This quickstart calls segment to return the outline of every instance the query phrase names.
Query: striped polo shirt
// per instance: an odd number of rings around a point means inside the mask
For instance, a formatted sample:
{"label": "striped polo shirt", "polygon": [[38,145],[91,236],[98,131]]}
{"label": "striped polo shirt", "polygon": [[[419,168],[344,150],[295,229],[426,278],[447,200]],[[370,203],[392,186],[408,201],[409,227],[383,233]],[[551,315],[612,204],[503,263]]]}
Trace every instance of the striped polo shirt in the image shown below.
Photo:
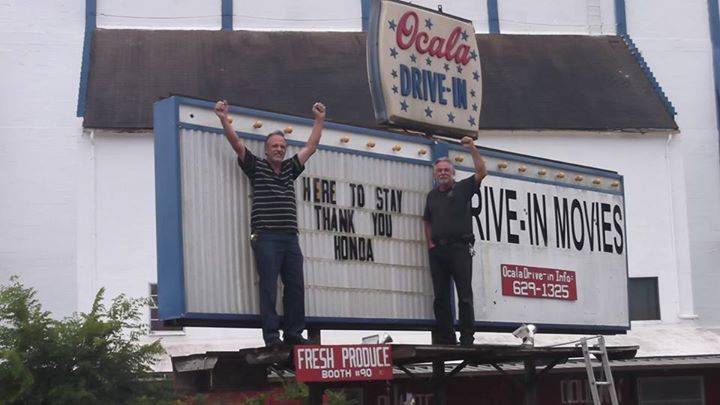
{"label": "striped polo shirt", "polygon": [[252,233],[272,232],[281,233],[298,233],[294,181],[302,172],[304,168],[296,155],[281,162],[280,175],[275,173],[267,160],[258,158],[246,148],[244,161],[238,158],[238,163],[251,182],[252,191],[251,228]]}

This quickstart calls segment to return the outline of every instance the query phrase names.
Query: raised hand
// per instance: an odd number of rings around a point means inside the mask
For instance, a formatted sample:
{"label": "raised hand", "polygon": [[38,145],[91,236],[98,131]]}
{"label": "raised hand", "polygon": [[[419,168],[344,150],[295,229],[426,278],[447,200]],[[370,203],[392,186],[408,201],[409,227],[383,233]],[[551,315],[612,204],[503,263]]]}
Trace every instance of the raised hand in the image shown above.
{"label": "raised hand", "polygon": [[322,103],[318,102],[317,102],[313,104],[312,110],[314,115],[316,119],[325,119],[326,109],[326,108]]}
{"label": "raised hand", "polygon": [[228,117],[229,105],[227,101],[226,100],[222,100],[216,102],[214,110],[215,114],[221,119],[225,119]]}

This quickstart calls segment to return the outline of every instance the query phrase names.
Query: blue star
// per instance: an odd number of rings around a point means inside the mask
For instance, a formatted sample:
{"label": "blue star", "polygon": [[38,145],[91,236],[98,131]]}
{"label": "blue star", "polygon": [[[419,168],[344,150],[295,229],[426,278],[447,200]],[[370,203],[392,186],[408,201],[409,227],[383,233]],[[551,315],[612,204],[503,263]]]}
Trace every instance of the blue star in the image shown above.
{"label": "blue star", "polygon": [[426,117],[432,117],[432,115],[433,111],[431,110],[429,106],[423,111],[425,111]]}
{"label": "blue star", "polygon": [[395,19],[388,21],[389,27],[389,29],[395,31],[396,29],[396,24],[394,20]]}
{"label": "blue star", "polygon": [[470,54],[470,55],[473,60],[477,60],[477,56],[478,56],[476,52],[474,51],[476,50],[472,50]]}
{"label": "blue star", "polygon": [[393,78],[397,78],[398,76],[398,75],[397,71],[393,69],[391,72],[391,74]]}
{"label": "blue star", "polygon": [[397,85],[393,85],[392,90],[395,93],[393,94],[397,94],[399,91],[398,87]]}
{"label": "blue star", "polygon": [[390,55],[394,58],[396,59],[398,54],[397,49],[393,47],[394,48],[390,48]]}
{"label": "blue star", "polygon": [[472,106],[473,111],[477,112],[478,111],[478,107],[476,103],[473,103]]}
{"label": "blue star", "polygon": [[476,97],[476,93],[475,90],[471,90],[470,93],[472,98]]}
{"label": "blue star", "polygon": [[462,69],[463,70],[461,66],[459,64],[457,67],[457,73],[462,73]]}
{"label": "blue star", "polygon": [[403,111],[407,111],[408,109],[408,104],[403,100],[402,99],[400,106],[401,106],[401,110]]}
{"label": "blue star", "polygon": [[428,57],[427,56],[426,61],[427,65],[430,66],[432,62],[432,60]]}
{"label": "blue star", "polygon": [[472,117],[469,117],[468,121],[471,127],[474,126],[475,126],[475,118],[471,116]]}
{"label": "blue star", "polygon": [[473,74],[473,78],[475,81],[479,81],[479,73],[476,71],[474,71]]}
{"label": "blue star", "polygon": [[461,32],[462,39],[463,41],[467,41],[468,37],[468,35],[466,31],[467,30],[463,30],[462,34]]}
{"label": "blue star", "polygon": [[412,62],[416,62],[416,56],[414,53],[410,55],[410,58]]}
{"label": "blue star", "polygon": [[443,68],[446,72],[450,70],[448,69],[450,69],[449,64],[445,63]]}
{"label": "blue star", "polygon": [[432,23],[430,18],[426,19],[425,20],[425,25],[429,30],[432,29],[433,23]]}
{"label": "blue star", "polygon": [[451,111],[451,113],[447,114],[449,122],[455,123],[454,122],[455,116],[454,116]]}

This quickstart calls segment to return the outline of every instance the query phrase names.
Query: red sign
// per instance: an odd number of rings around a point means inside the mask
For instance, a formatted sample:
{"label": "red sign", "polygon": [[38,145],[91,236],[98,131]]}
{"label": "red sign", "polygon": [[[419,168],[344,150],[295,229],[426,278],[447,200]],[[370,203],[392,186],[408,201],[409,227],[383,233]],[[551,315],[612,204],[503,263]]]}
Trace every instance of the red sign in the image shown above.
{"label": "red sign", "polygon": [[534,298],[544,298],[564,300],[577,300],[576,273],[572,271],[558,269],[535,267],[511,264],[501,264],[502,290],[503,296],[516,296]]}
{"label": "red sign", "polygon": [[296,370],[296,380],[304,382],[360,381],[369,380],[388,380],[393,378],[391,346],[387,345],[335,345],[309,346],[295,346],[294,351],[294,362]]}

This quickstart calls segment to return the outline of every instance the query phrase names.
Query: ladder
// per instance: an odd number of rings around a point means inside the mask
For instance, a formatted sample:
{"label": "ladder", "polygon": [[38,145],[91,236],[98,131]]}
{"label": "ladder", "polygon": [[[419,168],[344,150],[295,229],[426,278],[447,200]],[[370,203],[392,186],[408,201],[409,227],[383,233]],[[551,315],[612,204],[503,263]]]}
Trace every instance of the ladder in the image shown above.
{"label": "ladder", "polygon": [[[582,338],[576,346],[581,346],[588,378],[589,387],[594,405],[602,405],[599,393],[599,387],[606,387],[608,392],[612,405],[619,405],[608,357],[604,337],[602,336],[592,336],[594,337]],[[596,379],[596,375],[590,355],[594,355],[601,363],[601,367],[599,375]],[[597,345],[589,346],[588,341],[597,339]]]}

